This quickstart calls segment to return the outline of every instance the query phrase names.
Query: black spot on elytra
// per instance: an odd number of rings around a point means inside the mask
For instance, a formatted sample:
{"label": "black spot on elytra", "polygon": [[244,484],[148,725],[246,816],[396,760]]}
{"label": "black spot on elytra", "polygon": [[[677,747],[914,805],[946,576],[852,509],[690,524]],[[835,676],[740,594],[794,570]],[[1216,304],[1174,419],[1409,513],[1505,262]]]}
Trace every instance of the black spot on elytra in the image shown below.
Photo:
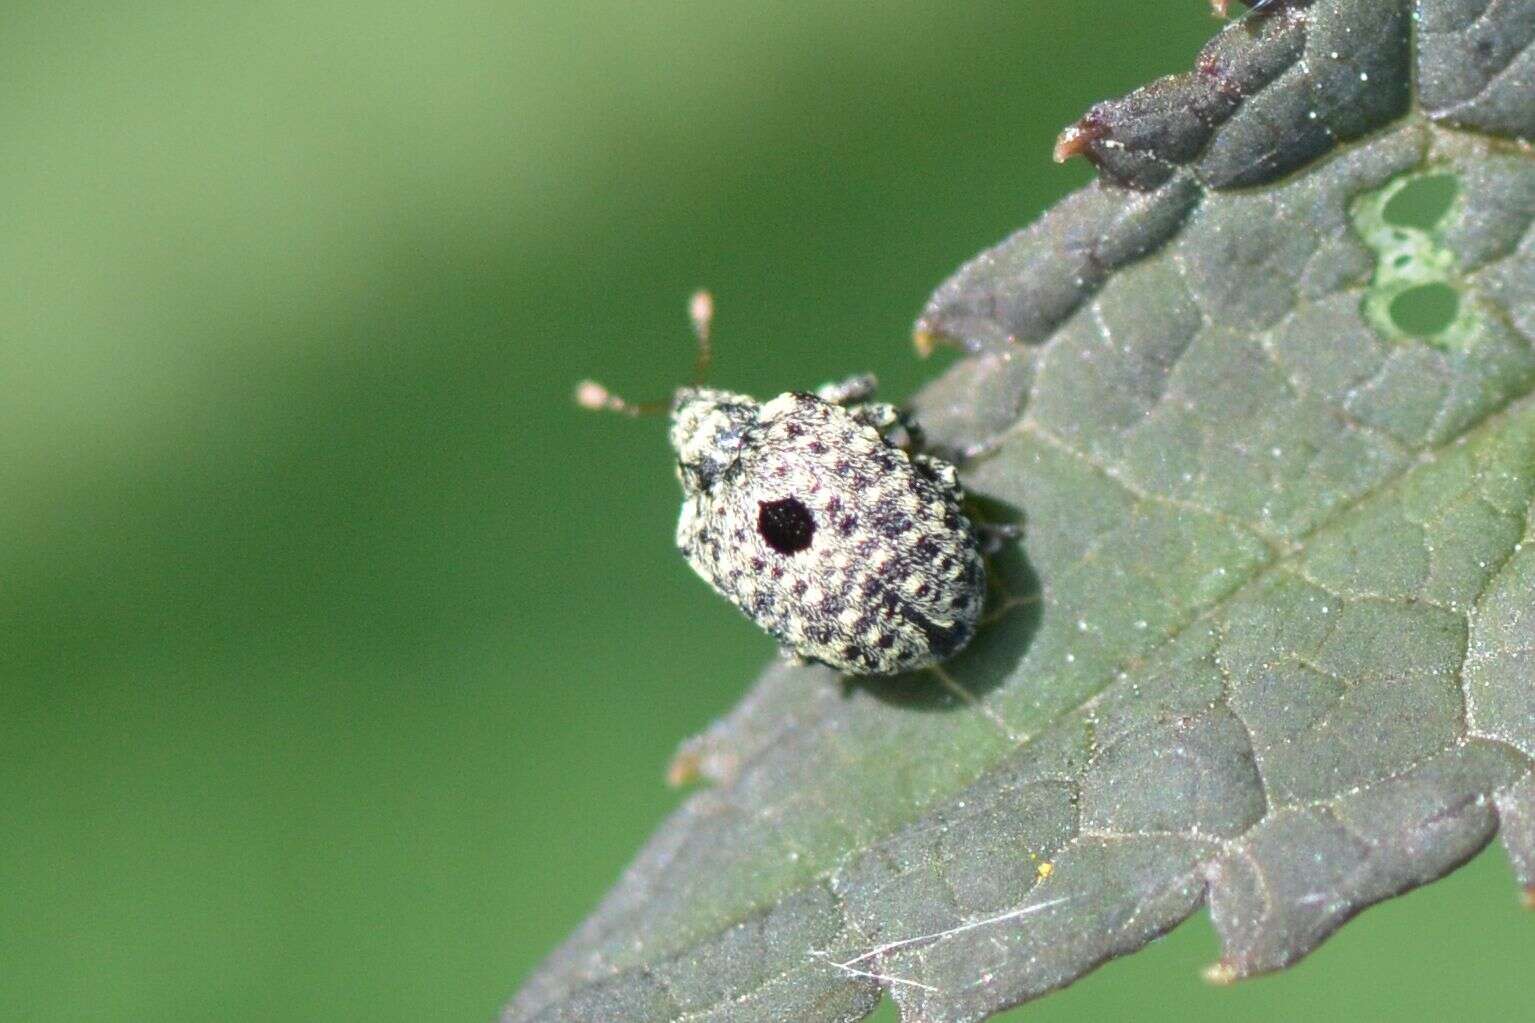
{"label": "black spot on elytra", "polygon": [[758,531],[765,541],[776,551],[782,554],[791,555],[807,549],[810,545],[815,531],[815,523],[808,508],[796,498],[790,497],[771,502],[759,502]]}

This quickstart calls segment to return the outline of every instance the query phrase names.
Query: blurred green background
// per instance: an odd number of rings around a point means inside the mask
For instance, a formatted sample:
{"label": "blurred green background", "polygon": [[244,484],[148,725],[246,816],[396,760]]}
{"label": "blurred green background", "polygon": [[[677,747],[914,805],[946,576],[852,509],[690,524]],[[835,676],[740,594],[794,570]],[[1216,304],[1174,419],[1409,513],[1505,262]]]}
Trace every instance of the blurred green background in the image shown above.
{"label": "blurred green background", "polygon": [[[678,498],[660,424],[580,414],[568,402],[572,381],[589,373],[639,398],[665,392],[689,370],[685,295],[706,283],[719,299],[717,380],[763,394],[872,368],[899,397],[936,369],[911,355],[908,325],[928,292],[957,264],[1088,179],[1047,159],[1054,133],[1096,100],[1184,66],[1214,26],[1202,2],[683,2],[199,3],[8,5],[0,18],[0,267],[0,472],[0,1020],[487,1020],[547,951],[573,928],[679,796],[660,781],[672,748],[735,701],[772,646],[691,576],[670,545]],[[1026,1011],[1037,1019],[1530,1018],[1535,924],[1517,910],[1507,868],[1496,851],[1445,883],[1371,912],[1291,974],[1223,991],[1195,979],[1216,948],[1204,921]]]}

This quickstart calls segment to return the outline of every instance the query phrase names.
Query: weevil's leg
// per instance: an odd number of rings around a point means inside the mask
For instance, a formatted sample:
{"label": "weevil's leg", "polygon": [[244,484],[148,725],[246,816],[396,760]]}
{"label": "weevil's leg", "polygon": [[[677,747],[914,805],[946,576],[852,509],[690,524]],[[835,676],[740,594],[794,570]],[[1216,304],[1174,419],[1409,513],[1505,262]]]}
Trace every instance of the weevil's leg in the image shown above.
{"label": "weevil's leg", "polygon": [[971,521],[981,547],[981,555],[985,568],[985,582],[987,593],[981,624],[985,627],[1005,617],[1020,606],[1038,604],[1042,599],[1037,585],[1020,594],[1012,591],[1002,578],[1003,571],[998,557],[1004,544],[1015,540],[1023,533],[1020,526],[1010,523],[992,523],[979,519],[972,510]]}
{"label": "weevil's leg", "polygon": [[846,406],[864,401],[873,395],[877,386],[876,377],[872,374],[860,374],[835,382],[825,384],[816,390],[816,397],[833,404]]}
{"label": "weevil's leg", "polygon": [[778,649],[778,656],[790,666],[803,667],[815,663],[812,659],[806,657],[787,645],[780,645]]}
{"label": "weevil's leg", "polygon": [[930,454],[917,453],[911,456],[913,463],[943,488],[953,494],[956,500],[963,501],[965,492],[959,482],[957,470],[952,463]]}
{"label": "weevil's leg", "polygon": [[850,416],[861,424],[872,427],[882,434],[901,422],[901,413],[891,404],[873,402],[849,406],[847,410]]}
{"label": "weevil's leg", "polygon": [[822,400],[845,407],[856,421],[874,428],[883,436],[898,427],[905,432],[905,440],[896,442],[899,447],[910,449],[920,448],[924,437],[914,418],[906,411],[890,403],[867,401],[874,394],[877,382],[873,374],[862,374],[822,386],[816,393]]}
{"label": "weevil's leg", "polygon": [[1042,597],[1037,591],[1021,595],[1014,595],[998,577],[992,557],[986,557],[987,575],[986,579],[987,593],[986,605],[980,623],[981,627],[987,627],[1004,618],[1019,607],[1040,604]]}
{"label": "weevil's leg", "polygon": [[[872,402],[849,407],[848,412],[856,421],[872,427],[897,446],[907,450],[919,449],[923,442],[923,434],[915,419],[906,411],[888,403]],[[888,434],[897,428],[905,435],[892,440]]]}
{"label": "weevil's leg", "polygon": [[982,556],[986,571],[987,604],[994,606],[998,603],[1008,599],[1012,596],[998,577],[999,573],[995,569],[992,556],[985,551],[983,542]]}
{"label": "weevil's leg", "polygon": [[1010,523],[995,523],[976,521],[972,523],[980,540],[983,554],[989,556],[998,553],[1005,544],[1019,538],[1023,532],[1018,525]]}
{"label": "weevil's leg", "polygon": [[966,445],[957,452],[957,457],[959,461],[968,465],[974,461],[987,457],[999,448],[1006,438],[1006,433],[988,439]]}
{"label": "weevil's leg", "polygon": [[925,443],[925,436],[918,422],[909,412],[903,409],[896,408],[897,425],[905,432],[907,438],[904,447],[913,450],[921,450]]}

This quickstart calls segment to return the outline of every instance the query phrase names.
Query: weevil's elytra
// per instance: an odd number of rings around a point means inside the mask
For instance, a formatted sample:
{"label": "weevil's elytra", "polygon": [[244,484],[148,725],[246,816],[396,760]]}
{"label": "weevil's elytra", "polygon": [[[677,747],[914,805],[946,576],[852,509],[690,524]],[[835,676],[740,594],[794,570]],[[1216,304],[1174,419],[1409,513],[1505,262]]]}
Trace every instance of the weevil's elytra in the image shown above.
{"label": "weevil's elytra", "polygon": [[[976,533],[962,509],[963,496],[954,466],[926,454],[907,452],[888,435],[899,428],[915,436],[915,426],[891,405],[871,401],[875,379],[863,375],[811,392],[790,392],[763,403],[748,396],[696,385],[679,389],[670,403],[670,438],[684,495],[675,543],[697,574],[778,640],[786,654],[819,661],[851,674],[891,674],[935,664],[964,647],[975,631],[985,592],[985,569]],[[642,408],[616,398],[594,383],[577,389],[582,405],[634,413]],[[709,301],[695,296],[694,318],[700,341],[700,370],[707,365]]]}

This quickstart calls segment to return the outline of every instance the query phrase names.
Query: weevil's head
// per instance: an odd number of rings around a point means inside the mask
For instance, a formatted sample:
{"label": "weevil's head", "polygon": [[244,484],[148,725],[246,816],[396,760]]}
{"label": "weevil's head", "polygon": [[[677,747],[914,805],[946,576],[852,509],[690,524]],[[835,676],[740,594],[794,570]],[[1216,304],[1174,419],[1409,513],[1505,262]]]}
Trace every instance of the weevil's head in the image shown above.
{"label": "weevil's head", "polygon": [[708,491],[717,479],[737,458],[744,443],[747,429],[755,422],[760,406],[749,396],[703,387],[685,387],[678,390],[671,403],[669,440],[678,458],[678,474],[686,493],[691,495]]}

